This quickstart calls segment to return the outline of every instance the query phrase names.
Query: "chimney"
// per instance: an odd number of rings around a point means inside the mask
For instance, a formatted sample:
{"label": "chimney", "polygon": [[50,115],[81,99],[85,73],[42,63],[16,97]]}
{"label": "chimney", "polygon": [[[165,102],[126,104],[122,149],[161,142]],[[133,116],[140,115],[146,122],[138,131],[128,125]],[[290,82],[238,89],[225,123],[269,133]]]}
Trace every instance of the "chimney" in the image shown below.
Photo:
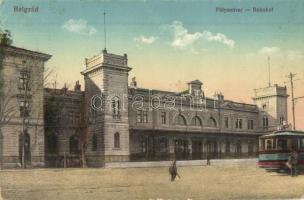
{"label": "chimney", "polygon": [[215,99],[221,102],[225,101],[224,100],[224,95],[220,92],[216,92],[214,95]]}
{"label": "chimney", "polygon": [[137,84],[136,77],[133,77],[131,82],[130,85],[131,88],[135,88],[136,89],[137,88]]}
{"label": "chimney", "polygon": [[74,88],[74,91],[81,91],[81,84],[80,86],[79,81],[80,80],[76,81]]}
{"label": "chimney", "polygon": [[63,94],[66,94],[68,90],[68,88],[66,84],[67,83],[65,83],[63,88],[61,90]]}

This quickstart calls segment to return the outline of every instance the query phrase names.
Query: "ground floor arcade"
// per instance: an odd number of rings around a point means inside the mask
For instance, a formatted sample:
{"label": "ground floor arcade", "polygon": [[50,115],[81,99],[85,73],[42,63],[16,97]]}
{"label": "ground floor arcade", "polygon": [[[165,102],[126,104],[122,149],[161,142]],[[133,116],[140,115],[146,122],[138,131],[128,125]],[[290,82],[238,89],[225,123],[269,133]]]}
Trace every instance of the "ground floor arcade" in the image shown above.
{"label": "ground floor arcade", "polygon": [[[258,135],[254,134],[218,133],[214,132],[210,133],[194,132],[162,131],[148,130],[130,130],[129,137],[129,148],[130,154],[127,160],[123,157],[118,155],[112,155],[116,158],[108,161],[103,154],[103,151],[99,151],[97,147],[103,147],[95,142],[99,141],[89,140],[87,149],[86,158],[88,166],[95,167],[103,166],[105,162],[138,161],[162,161],[175,159],[180,160],[200,160],[209,157],[212,159],[247,158],[256,157],[258,146]],[[46,167],[80,167],[80,143],[75,134],[66,134],[64,138],[61,134],[57,137],[46,137],[45,141],[46,145]]]}
{"label": "ground floor arcade", "polygon": [[130,132],[130,161],[147,160],[170,160],[174,158],[179,160],[202,159],[206,159],[207,157],[220,159],[223,158],[244,158],[255,157],[257,154],[258,140],[258,136],[256,135],[225,133],[186,133],[170,131],[148,131],[137,130]]}

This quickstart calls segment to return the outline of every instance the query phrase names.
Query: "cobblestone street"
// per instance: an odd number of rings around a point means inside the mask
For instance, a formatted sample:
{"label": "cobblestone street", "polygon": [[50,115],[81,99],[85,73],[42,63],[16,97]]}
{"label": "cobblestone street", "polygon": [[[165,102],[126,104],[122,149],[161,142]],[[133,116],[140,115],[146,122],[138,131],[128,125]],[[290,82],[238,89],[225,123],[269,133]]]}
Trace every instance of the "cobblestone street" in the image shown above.
{"label": "cobblestone street", "polygon": [[87,200],[112,199],[168,200],[227,199],[280,199],[301,198],[304,194],[304,176],[291,177],[283,174],[269,173],[255,166],[243,165],[214,165],[210,166],[191,166],[177,167],[181,178],[171,183],[168,171],[168,167],[144,168],[106,169],[47,169],[21,170],[6,170],[0,172],[0,177],[2,192],[2,196],[4,200],[64,200]]}

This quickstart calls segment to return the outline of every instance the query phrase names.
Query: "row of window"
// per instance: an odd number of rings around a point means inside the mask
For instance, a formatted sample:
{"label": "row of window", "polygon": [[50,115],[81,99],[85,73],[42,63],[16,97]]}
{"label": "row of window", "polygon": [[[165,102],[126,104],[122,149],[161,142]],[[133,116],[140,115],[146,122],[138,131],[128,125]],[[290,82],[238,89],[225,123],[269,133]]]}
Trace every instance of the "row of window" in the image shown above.
{"label": "row of window", "polygon": [[260,140],[260,149],[263,150],[280,150],[295,149],[297,150],[304,149],[304,139],[293,139],[287,138],[289,139],[284,138],[280,138],[276,139],[270,138],[271,139],[266,139]]}
{"label": "row of window", "polygon": [[[167,153],[169,149],[168,143],[168,139],[166,138],[161,138],[155,139],[147,137],[148,138],[142,138],[141,141],[141,153],[147,153],[148,151],[149,146],[151,146],[152,150],[155,152],[163,153]],[[188,152],[188,148],[189,148],[187,139],[186,140],[179,139],[174,141],[174,152],[177,153],[184,153]],[[206,148],[207,146],[207,152],[216,152],[217,150],[217,143],[215,142],[208,142]],[[242,153],[242,144],[239,140],[235,145],[235,152],[240,153]],[[229,141],[225,142],[225,153],[230,153],[231,151],[231,144]],[[252,141],[248,142],[248,153],[253,153],[254,151],[254,144]],[[200,148],[199,152],[201,152],[201,146],[202,144],[200,142]]]}
{"label": "row of window", "polygon": [[[235,128],[238,129],[243,129],[243,119],[239,118],[237,120],[236,118],[235,124]],[[247,129],[249,130],[253,130],[254,128],[254,120],[250,119],[248,120],[247,121]],[[227,117],[226,116],[224,120],[225,122],[225,128],[229,128],[229,118]]]}
{"label": "row of window", "polygon": [[[137,110],[137,114],[136,119],[137,123],[148,123],[148,110]],[[175,120],[175,124],[180,125],[187,125],[187,123],[185,118],[183,115],[179,114],[176,118]],[[192,126],[202,126],[202,122],[200,118],[197,116],[196,116],[192,118],[191,123]],[[160,115],[161,124],[167,124],[167,113],[165,112],[161,112]],[[217,126],[216,121],[215,119],[211,117],[208,122],[208,125],[212,127],[216,127]]]}
{"label": "row of window", "polygon": [[[119,149],[120,147],[120,133],[118,132],[117,131],[114,135],[114,139],[113,144],[114,142],[114,148]],[[92,136],[92,151],[97,151],[98,145],[98,140],[97,135],[95,132]]]}
{"label": "row of window", "polygon": [[[112,115],[114,119],[120,119],[121,109],[121,103],[119,98],[115,96],[112,100],[111,109],[112,107]],[[136,119],[137,123],[148,123],[148,112],[147,108],[142,110],[137,110],[137,112]],[[191,125],[196,126],[202,126],[202,122],[200,118],[196,116],[192,119],[191,124]],[[186,125],[186,121],[183,115],[178,115],[176,120],[176,124],[181,125]],[[238,129],[243,129],[243,119],[239,118],[235,121],[235,128]],[[167,113],[163,111],[160,114],[161,124],[167,124]],[[268,117],[264,115],[262,123],[264,129],[268,129],[269,126]],[[248,121],[247,119],[247,129],[249,130],[253,130],[254,128],[254,120],[249,119]],[[208,121],[208,125],[212,127],[217,127],[216,120],[211,117]],[[229,118],[225,116],[224,121],[225,128],[229,128]],[[280,124],[283,124],[285,118],[281,117],[280,118]]]}
{"label": "row of window", "polygon": [[[140,123],[147,123],[148,121],[148,114],[147,110],[138,110],[137,113],[137,122]],[[184,116],[180,114],[176,117],[175,124],[180,125],[187,125],[186,120]],[[202,122],[200,118],[197,116],[196,116],[192,118],[191,123],[190,125],[195,126],[202,126]],[[167,124],[167,113],[163,111],[160,114],[161,124]],[[238,129],[243,129],[243,119],[237,119],[235,123],[235,128]],[[213,127],[217,127],[217,123],[215,119],[212,117],[211,116],[208,120],[208,126]],[[248,130],[252,130],[254,127],[254,120],[251,120],[251,119],[247,121],[247,128]],[[224,119],[225,128],[229,128],[229,119],[230,118],[226,117]]]}
{"label": "row of window", "polygon": [[[57,149],[57,136],[54,134],[50,134],[47,138],[47,148],[50,153],[56,153]],[[69,150],[71,154],[78,154],[79,152],[79,140],[77,136],[75,135],[74,135],[69,138]],[[92,136],[92,151],[97,151],[98,145],[98,141],[97,134],[94,133]],[[114,148],[120,148],[120,135],[117,131],[114,135]]]}

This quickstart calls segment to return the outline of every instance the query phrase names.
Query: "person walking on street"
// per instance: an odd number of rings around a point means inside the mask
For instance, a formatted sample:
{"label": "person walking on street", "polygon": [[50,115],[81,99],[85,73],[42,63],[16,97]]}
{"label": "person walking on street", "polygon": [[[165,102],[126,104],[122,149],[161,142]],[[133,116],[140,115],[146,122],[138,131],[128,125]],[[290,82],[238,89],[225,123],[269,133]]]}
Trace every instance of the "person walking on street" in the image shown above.
{"label": "person walking on street", "polygon": [[206,157],[207,161],[207,165],[211,165],[211,161],[210,163],[211,158],[210,154],[207,154],[207,159]]}
{"label": "person walking on street", "polygon": [[174,159],[171,166],[169,168],[169,172],[171,176],[171,181],[174,181],[177,175],[180,179],[180,177],[177,171],[176,160]]}
{"label": "person walking on street", "polygon": [[293,172],[292,176],[296,176],[297,174],[298,157],[298,154],[296,150],[293,150],[291,154],[292,154],[292,159],[291,166],[292,174]]}
{"label": "person walking on street", "polygon": [[292,150],[292,151],[289,156],[288,159],[287,165],[290,169],[290,175],[292,176],[296,176],[297,174],[297,170],[298,158],[298,154],[296,150]]}

